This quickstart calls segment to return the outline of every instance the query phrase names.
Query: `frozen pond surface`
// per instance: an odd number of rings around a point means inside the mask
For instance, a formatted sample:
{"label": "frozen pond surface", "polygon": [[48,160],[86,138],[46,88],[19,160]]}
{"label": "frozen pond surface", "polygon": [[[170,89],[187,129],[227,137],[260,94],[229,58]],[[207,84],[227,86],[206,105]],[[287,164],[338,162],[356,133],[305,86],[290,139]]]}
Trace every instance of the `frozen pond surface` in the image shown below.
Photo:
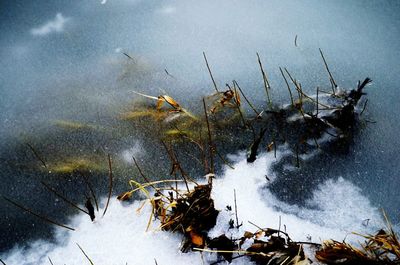
{"label": "frozen pond surface", "polygon": [[[253,101],[265,98],[262,80],[257,63],[256,51],[260,55],[268,72],[275,100],[287,103],[286,89],[279,71],[279,66],[287,67],[301,82],[307,92],[314,93],[316,86],[329,88],[329,80],[320,57],[318,47],[323,50],[338,85],[347,88],[356,86],[356,82],[368,76],[375,81],[367,90],[369,102],[363,117],[376,123],[366,122],[346,155],[317,158],[295,176],[282,177],[264,190],[266,200],[273,198],[270,206],[276,206],[293,220],[295,216],[305,220],[313,220],[321,226],[334,227],[337,216],[347,216],[348,226],[356,228],[356,217],[346,215],[351,198],[344,197],[342,204],[338,194],[354,194],[354,201],[361,206],[359,221],[374,217],[378,208],[383,207],[396,225],[400,220],[400,200],[398,175],[400,164],[398,133],[400,129],[398,69],[400,58],[400,4],[396,1],[297,1],[200,1],[162,1],[110,0],[103,4],[98,1],[38,1],[34,2],[14,1],[0,3],[0,123],[0,193],[62,220],[74,211],[64,212],[67,207],[43,190],[40,179],[57,184],[73,198],[77,198],[80,193],[71,181],[60,180],[32,168],[32,161],[36,161],[26,144],[32,144],[48,160],[52,155],[81,154],[91,148],[96,155],[101,148],[125,158],[133,154],[150,153],[154,150],[140,150],[141,132],[121,133],[120,139],[100,133],[104,126],[121,126],[113,118],[136,97],[131,90],[157,95],[165,92],[192,107],[198,105],[198,99],[214,91],[201,53],[205,50],[217,82],[220,87],[234,79],[238,81]],[[42,235],[49,236],[51,227],[19,211],[0,199],[1,226],[0,251],[6,251],[16,243],[23,244]],[[100,130],[82,132],[72,137],[61,129],[72,125],[60,121],[71,120],[99,126]],[[105,194],[108,180],[99,173],[98,189]],[[128,173],[118,177],[117,187],[123,187],[130,177]],[[334,196],[327,191],[335,191],[337,203],[333,204],[325,198]],[[130,55],[136,63],[131,62],[123,53]],[[165,68],[173,77],[165,75]]]}

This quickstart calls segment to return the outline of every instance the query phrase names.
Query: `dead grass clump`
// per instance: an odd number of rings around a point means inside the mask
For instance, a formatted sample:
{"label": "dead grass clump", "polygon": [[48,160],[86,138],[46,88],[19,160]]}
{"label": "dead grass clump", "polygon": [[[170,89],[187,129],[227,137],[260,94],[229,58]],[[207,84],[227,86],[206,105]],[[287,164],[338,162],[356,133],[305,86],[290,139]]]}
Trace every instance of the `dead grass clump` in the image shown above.
{"label": "dead grass clump", "polygon": [[215,209],[213,200],[211,197],[211,184],[195,186],[193,190],[183,194],[178,194],[179,198],[175,200],[172,200],[170,210],[167,210],[163,204],[159,205],[160,209],[155,209],[162,212],[164,214],[159,215],[162,225],[162,229],[168,231],[179,231],[185,235],[186,239],[181,250],[186,251],[192,247],[203,247],[206,240],[206,232],[215,226],[217,217],[219,212]]}
{"label": "dead grass clump", "polygon": [[400,244],[396,234],[390,226],[388,226],[387,230],[381,229],[374,235],[359,235],[366,239],[365,243],[361,244],[360,248],[355,247],[347,243],[330,240],[325,241],[322,247],[322,249],[316,252],[316,258],[320,261],[326,264],[342,264],[346,265],[365,264],[369,265],[370,264],[379,265],[400,264]]}
{"label": "dead grass clump", "polygon": [[[120,201],[125,201],[132,197],[133,193],[140,190],[143,192],[151,203],[153,210],[149,222],[149,227],[153,215],[161,222],[159,229],[166,231],[179,232],[184,235],[184,240],[182,246],[182,251],[186,252],[190,249],[196,247],[204,247],[207,239],[206,235],[211,228],[215,226],[219,211],[215,209],[213,200],[211,197],[211,184],[201,185],[195,185],[193,189],[185,191],[180,191],[176,188],[156,188],[155,185],[168,182],[175,182],[172,180],[168,181],[161,181],[143,184],[139,184],[133,181],[138,187],[132,191],[126,192],[117,197]],[[154,198],[150,196],[150,192],[145,188],[150,187],[156,190]],[[164,194],[169,190],[167,195]]]}

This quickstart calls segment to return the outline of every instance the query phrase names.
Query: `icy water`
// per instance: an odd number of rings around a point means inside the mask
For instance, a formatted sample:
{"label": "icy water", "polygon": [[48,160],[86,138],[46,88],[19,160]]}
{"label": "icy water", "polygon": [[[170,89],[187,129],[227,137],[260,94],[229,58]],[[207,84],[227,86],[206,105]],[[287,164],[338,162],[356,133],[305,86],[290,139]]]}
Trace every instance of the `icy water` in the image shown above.
{"label": "icy water", "polygon": [[[11,264],[45,264],[49,255],[55,263],[81,264],[84,260],[75,243],[80,243],[97,264],[152,264],[154,257],[168,264],[178,260],[180,264],[201,260],[197,254],[176,256],[180,239],[164,233],[144,233],[149,209],[144,209],[141,218],[134,214],[137,204],[124,208],[114,199],[106,216],[94,224],[45,190],[39,181],[49,183],[75,201],[83,204],[85,185],[79,176],[61,175],[43,169],[28,144],[48,162],[76,157],[96,162],[97,170],[89,177],[99,195],[107,193],[107,152],[117,160],[115,193],[124,190],[133,173],[131,155],[140,158],[147,171],[160,172],[164,167],[154,168],[154,163],[168,167],[161,154],[150,148],[144,132],[126,125],[117,118],[136,97],[132,90],[154,95],[167,93],[194,110],[199,104],[199,98],[214,92],[202,55],[205,50],[219,87],[235,79],[240,83],[251,100],[265,107],[263,84],[257,62],[256,51],[260,54],[270,79],[274,101],[288,104],[287,92],[279,71],[279,66],[287,67],[301,82],[307,92],[314,93],[317,86],[329,89],[329,80],[317,48],[323,50],[336,81],[340,87],[349,88],[368,76],[375,81],[367,89],[369,99],[360,130],[347,153],[333,156],[321,154],[311,158],[297,171],[282,171],[272,165],[285,157],[285,148],[280,151],[277,159],[266,153],[253,165],[246,164],[243,150],[248,144],[229,151],[236,170],[222,168],[216,187],[216,205],[221,209],[232,202],[232,189],[242,190],[243,197],[238,201],[244,223],[250,220],[262,226],[277,227],[279,215],[295,238],[303,241],[310,235],[315,242],[325,238],[343,239],[351,231],[373,231],[382,224],[379,208],[385,209],[395,226],[400,220],[400,200],[398,174],[400,165],[398,132],[400,128],[398,70],[400,55],[400,4],[396,1],[218,1],[161,1],[109,0],[103,4],[99,1],[32,1],[0,2],[0,122],[0,194],[78,229],[73,233],[58,230],[18,210],[4,200],[0,200],[0,258]],[[218,234],[229,215],[223,213],[214,232]],[[66,121],[76,121],[87,126],[78,130]],[[118,246],[133,245],[136,253]],[[264,182],[266,172],[274,180],[270,183]],[[364,219],[372,219],[368,227],[361,225]],[[161,249],[156,256],[150,246]],[[21,251],[26,246],[33,246],[33,250]],[[134,261],[140,253],[144,260]],[[249,174],[253,181],[245,181]]]}

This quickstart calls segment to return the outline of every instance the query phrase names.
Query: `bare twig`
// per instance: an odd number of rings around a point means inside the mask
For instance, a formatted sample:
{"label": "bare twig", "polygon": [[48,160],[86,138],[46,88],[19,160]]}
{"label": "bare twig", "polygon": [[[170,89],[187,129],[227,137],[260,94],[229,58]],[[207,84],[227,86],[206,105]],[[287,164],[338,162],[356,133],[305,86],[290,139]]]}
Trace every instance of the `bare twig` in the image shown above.
{"label": "bare twig", "polygon": [[[302,91],[301,87],[298,82],[294,79],[286,68],[284,68],[285,71],[288,75],[292,83],[294,84],[297,91],[299,95],[299,100],[302,100],[302,96],[303,96],[308,99],[312,101],[313,102],[315,102],[315,100],[311,97],[306,94]],[[319,102],[318,104],[323,107],[329,109],[331,109],[331,107],[327,105],[323,104]]]}
{"label": "bare twig", "polygon": [[[303,108],[303,96],[306,96],[305,93],[303,93],[300,82],[299,84],[297,84],[300,97],[299,99],[300,101],[300,108],[299,110],[304,120],[304,122],[307,122],[306,116],[305,116]],[[312,137],[314,141],[317,148],[321,148],[320,147],[316,138],[313,134]],[[309,132],[312,134],[312,133],[309,127],[307,127]],[[298,159],[298,152],[297,154],[297,161]],[[311,101],[315,102],[314,100]]]}
{"label": "bare twig", "polygon": [[294,106],[294,102],[291,90],[288,82],[286,77],[283,72],[281,67],[279,67],[282,77],[283,77],[289,92],[290,97],[292,106]]}
{"label": "bare twig", "polygon": [[134,156],[132,156],[134,163],[139,172],[139,173],[142,177],[147,183],[150,183],[150,181],[145,175],[138,164],[137,161]]}
{"label": "bare twig", "polygon": [[42,159],[40,155],[36,151],[31,144],[27,143],[26,144],[31,150],[37,159],[42,163],[45,168],[47,168],[47,166],[44,160],[45,159]]}
{"label": "bare twig", "polygon": [[6,263],[2,260],[0,259],[1,264],[6,265]]}
{"label": "bare twig", "polygon": [[135,61],[131,56],[124,52],[122,53],[131,60]]}
{"label": "bare twig", "polygon": [[[254,139],[255,137],[255,132],[254,128],[251,123],[247,123],[241,110],[240,106],[240,102],[238,102],[237,97],[234,97],[234,102],[240,115],[241,119],[243,123],[244,128],[250,128],[252,131]],[[238,95],[238,93],[236,87],[237,82],[233,82],[234,90],[234,94],[237,95]],[[256,118],[261,116],[259,115],[258,112]],[[231,89],[227,83],[228,88],[231,90]]]}
{"label": "bare twig", "polygon": [[49,256],[48,259],[51,265],[54,265],[51,259],[50,258]]}
{"label": "bare twig", "polygon": [[203,140],[202,134],[202,130],[203,129],[199,128],[199,147],[201,151],[204,167],[205,172],[206,174],[209,173],[210,170],[208,164],[207,155],[205,149],[205,144]]}
{"label": "bare twig", "polygon": [[45,182],[41,181],[41,184],[47,189],[67,203],[73,207],[84,213],[89,215],[89,212],[79,207],[79,206],[68,199],[60,193],[55,190],[55,189],[51,187],[47,184]]}
{"label": "bare twig", "polygon": [[224,159],[222,155],[216,150],[215,151],[217,155],[223,162],[223,163],[232,169],[235,169],[232,165],[228,163],[229,162],[225,160],[227,159]]}
{"label": "bare twig", "polygon": [[[170,173],[170,175],[174,175],[175,182],[176,198],[177,200],[178,198],[179,193],[178,190],[177,176],[176,171],[176,162],[174,157],[171,153],[168,147],[162,139],[161,142],[167,152],[168,155],[171,161],[172,165],[172,169]],[[185,182],[187,190],[189,190],[187,183]]]}
{"label": "bare twig", "polygon": [[233,80],[233,82],[234,86],[238,88],[241,93],[246,101],[258,117],[260,114],[255,108],[251,102],[250,102],[246,96],[237,82],[238,81]]}
{"label": "bare twig", "polygon": [[179,160],[172,147],[171,148],[171,154],[173,155],[174,159],[176,162],[177,168],[180,172],[185,183],[185,185],[188,181],[188,180],[196,185],[198,185],[198,183],[186,173],[183,169]]}
{"label": "bare twig", "polygon": [[174,79],[177,79],[166,70],[168,69],[164,69],[165,73],[170,77]]}
{"label": "bare twig", "polygon": [[[203,104],[205,116],[207,126],[209,142],[210,167],[210,173],[214,174],[214,145],[213,145],[211,133],[209,121],[208,118],[206,105],[204,97],[203,99]],[[212,179],[211,177],[210,179]]]}
{"label": "bare twig", "polygon": [[319,89],[320,92],[326,94],[333,96],[334,96],[336,95],[331,93],[333,92],[324,91],[326,90]]}
{"label": "bare twig", "polygon": [[[161,140],[161,141],[169,156],[172,163],[172,169],[170,173],[170,175],[174,175],[176,179],[176,170],[178,170],[180,171],[185,184],[188,192],[189,192],[189,188],[188,183],[186,178],[186,174],[181,167],[181,166],[178,160],[177,159],[175,154],[172,148],[171,149],[169,148],[168,147],[165,142]],[[177,185],[176,188],[177,190]]]}
{"label": "bare twig", "polygon": [[30,209],[21,205],[18,203],[4,196],[2,196],[5,200],[17,207],[19,208],[44,221],[52,224],[57,226],[65,228],[69,230],[75,231],[75,229],[65,225],[61,224],[46,217],[41,215],[34,212]]}
{"label": "bare twig", "polygon": [[297,44],[297,40],[298,36],[296,34],[294,41],[295,46],[297,47],[298,45]]}
{"label": "bare twig", "polygon": [[332,89],[334,95],[335,93],[335,88],[337,88],[337,85],[330,71],[327,63],[323,54],[322,50],[319,48],[320,53],[324,63],[326,69],[329,75],[329,78],[332,85]]}
{"label": "bare twig", "polygon": [[111,159],[110,154],[108,154],[108,158],[109,172],[109,190],[106,205],[102,216],[104,217],[105,214],[108,208],[112,193],[113,185],[113,176],[112,167],[112,163]]}
{"label": "bare twig", "polygon": [[215,89],[217,93],[219,92],[218,88],[211,71],[207,58],[205,52],[203,52],[203,56],[206,63],[207,68],[213,83]]}
{"label": "bare twig", "polygon": [[250,221],[247,222],[254,226],[260,230],[262,230],[264,229],[254,223]]}
{"label": "bare twig", "polygon": [[[234,98],[234,102],[237,109],[240,115],[241,119],[243,123],[244,128],[246,128],[247,125],[244,117],[242,112],[240,108],[239,102],[235,99],[237,98]],[[237,94],[237,90],[235,84],[234,85],[234,92],[236,96]],[[231,89],[228,84],[227,85],[229,89]]]}
{"label": "bare twig", "polygon": [[90,263],[91,265],[95,265],[94,264],[92,261],[82,248],[77,242],[76,244],[79,248],[86,258]]}
{"label": "bare twig", "polygon": [[271,89],[268,79],[264,70],[262,64],[260,57],[258,53],[256,53],[257,55],[258,61],[263,78],[264,85],[268,100],[268,103],[271,109],[272,106],[271,100],[268,89]]}

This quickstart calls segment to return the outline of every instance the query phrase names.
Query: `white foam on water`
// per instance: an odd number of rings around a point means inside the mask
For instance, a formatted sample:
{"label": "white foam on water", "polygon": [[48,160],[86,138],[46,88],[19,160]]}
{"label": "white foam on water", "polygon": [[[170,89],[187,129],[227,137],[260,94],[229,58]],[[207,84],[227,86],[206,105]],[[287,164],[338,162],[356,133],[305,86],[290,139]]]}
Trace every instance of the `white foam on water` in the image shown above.
{"label": "white foam on water", "polygon": [[[343,178],[331,179],[318,186],[305,206],[289,205],[279,200],[269,191],[266,176],[273,182],[276,177],[271,169],[273,164],[288,153],[279,150],[275,159],[273,152],[261,155],[254,163],[247,163],[244,154],[229,157],[236,159],[234,169],[226,168],[224,174],[214,179],[212,195],[216,208],[220,210],[216,226],[210,231],[209,236],[218,236],[224,233],[237,237],[242,236],[244,231],[254,231],[258,230],[249,221],[261,227],[279,228],[279,220],[281,220],[281,229],[285,229],[294,241],[307,241],[311,237],[313,242],[320,243],[324,239],[342,240],[346,237],[351,240],[350,232],[356,231],[363,233],[374,232],[375,228],[383,225],[378,209],[374,208],[358,187]],[[138,214],[137,210],[143,202],[137,201],[127,206],[122,205],[114,197],[104,218],[98,217],[93,224],[86,215],[74,216],[69,225],[77,229],[74,231],[57,230],[56,237],[58,243],[49,243],[42,240],[31,243],[28,248],[14,248],[5,260],[6,264],[49,264],[48,257],[56,264],[84,264],[88,262],[76,244],[79,244],[96,265],[123,264],[155,264],[154,259],[160,264],[202,264],[214,259],[213,254],[205,254],[202,259],[200,252],[180,253],[180,247],[182,236],[158,230],[159,221],[151,222],[151,231],[145,232],[151,211],[148,203]],[[238,229],[229,229],[229,219],[236,219],[234,211],[234,189],[236,193],[238,220],[244,224]],[[249,259],[236,259],[233,264],[249,264]],[[367,227],[362,225],[363,219],[371,219]],[[232,212],[226,209],[227,204],[233,208]]]}

